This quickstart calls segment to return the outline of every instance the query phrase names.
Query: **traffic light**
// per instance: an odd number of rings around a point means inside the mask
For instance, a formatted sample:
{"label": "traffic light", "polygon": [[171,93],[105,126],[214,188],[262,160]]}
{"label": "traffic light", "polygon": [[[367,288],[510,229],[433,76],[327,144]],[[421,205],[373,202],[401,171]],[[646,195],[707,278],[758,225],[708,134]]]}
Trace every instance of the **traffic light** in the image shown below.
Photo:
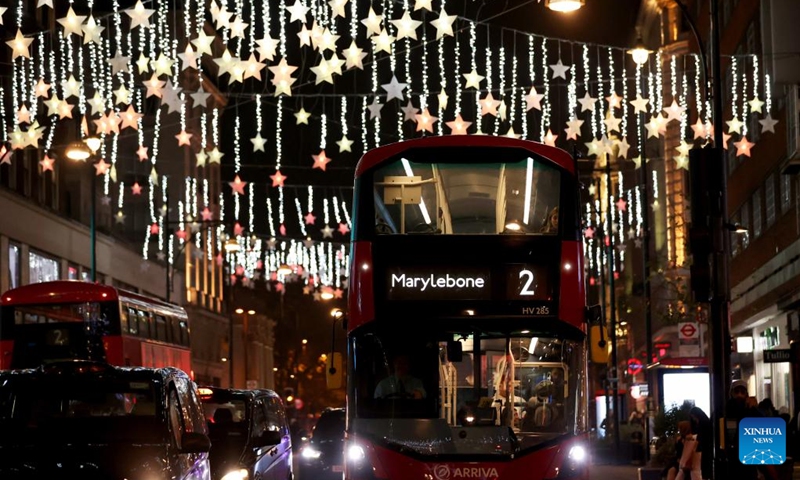
{"label": "traffic light", "polygon": [[294,389],[290,387],[286,387],[285,389],[284,387],[283,397],[286,403],[286,408],[291,408],[294,404],[295,397],[294,396]]}
{"label": "traffic light", "polygon": [[701,149],[693,149],[689,151],[689,169],[691,201],[691,224],[689,230],[689,245],[692,258],[690,286],[696,301],[705,302],[710,300],[712,293],[712,272],[711,265],[713,249],[712,233],[714,226],[711,219],[717,216],[721,210],[722,187],[723,177],[723,157],[719,148],[706,147]]}

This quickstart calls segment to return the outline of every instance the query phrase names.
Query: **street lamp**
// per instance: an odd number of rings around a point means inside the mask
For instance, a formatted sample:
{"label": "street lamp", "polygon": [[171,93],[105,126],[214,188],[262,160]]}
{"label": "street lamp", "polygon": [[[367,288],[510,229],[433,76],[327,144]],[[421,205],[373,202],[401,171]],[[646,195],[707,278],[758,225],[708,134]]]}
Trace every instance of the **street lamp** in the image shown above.
{"label": "street lamp", "polygon": [[644,45],[641,35],[638,35],[636,45],[633,49],[629,49],[627,53],[631,55],[634,62],[638,65],[644,65],[648,60],[651,50],[648,50]]}
{"label": "street lamp", "polygon": [[292,267],[287,264],[281,264],[278,269],[277,272],[279,275],[283,275],[284,276],[292,274],[293,272]]}
{"label": "street lamp", "polygon": [[[85,162],[90,159],[93,161],[89,164],[94,165],[94,156],[101,146],[102,142],[98,137],[89,137],[81,141],[74,142],[68,146],[65,153],[68,158],[75,161]],[[91,281],[95,283],[97,279],[96,264],[96,172],[92,172],[91,179],[91,204],[90,217],[91,257]]]}
{"label": "street lamp", "polygon": [[545,0],[545,6],[551,10],[564,13],[569,12],[575,11],[579,9],[585,5],[585,0]]}
{"label": "street lamp", "polygon": [[239,252],[241,249],[241,247],[237,240],[233,238],[229,238],[224,245],[224,247],[225,251],[231,253]]}

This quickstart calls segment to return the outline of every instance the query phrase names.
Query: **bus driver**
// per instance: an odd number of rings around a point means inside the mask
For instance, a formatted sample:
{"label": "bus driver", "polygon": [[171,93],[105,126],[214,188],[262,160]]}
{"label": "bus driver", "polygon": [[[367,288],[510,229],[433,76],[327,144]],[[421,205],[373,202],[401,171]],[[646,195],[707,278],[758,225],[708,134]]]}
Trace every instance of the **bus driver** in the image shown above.
{"label": "bus driver", "polygon": [[421,399],[426,398],[426,392],[421,380],[410,375],[410,364],[409,357],[404,354],[399,354],[393,359],[394,374],[389,376],[378,383],[374,393],[374,398],[378,399],[385,398],[406,398]]}

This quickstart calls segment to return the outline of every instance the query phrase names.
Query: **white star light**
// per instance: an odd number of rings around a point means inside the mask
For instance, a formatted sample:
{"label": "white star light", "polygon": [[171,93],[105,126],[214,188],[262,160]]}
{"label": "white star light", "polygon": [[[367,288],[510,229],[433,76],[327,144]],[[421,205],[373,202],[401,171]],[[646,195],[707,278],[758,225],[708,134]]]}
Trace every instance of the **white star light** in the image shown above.
{"label": "white star light", "polygon": [[370,119],[373,119],[379,116],[382,108],[384,104],[380,104],[377,96],[375,96],[372,103],[367,107],[370,112]]}
{"label": "white star light", "polygon": [[399,19],[389,21],[397,28],[397,39],[409,38],[417,40],[417,35],[416,30],[422,23],[421,21],[413,20],[410,16],[409,12],[405,11],[403,16]]}
{"label": "white star light", "polygon": [[88,20],[86,24],[81,27],[84,34],[84,45],[90,42],[93,42],[97,44],[102,44],[102,39],[101,34],[105,27],[99,26],[96,22],[94,18],[90,15]]}
{"label": "white star light", "polygon": [[310,8],[305,6],[300,0],[296,0],[292,6],[288,6],[284,7],[291,15],[289,22],[300,21],[301,23],[305,23],[307,14]]}
{"label": "white star light", "polygon": [[380,34],[382,29],[381,25],[383,17],[382,15],[377,15],[371,7],[368,16],[360,22],[367,27],[368,37],[374,35]]}
{"label": "white star light", "polygon": [[83,32],[81,26],[86,16],[80,16],[76,15],[72,7],[70,6],[66,17],[57,20],[64,28],[63,36],[67,37],[71,34],[75,34],[79,36],[83,36]]}
{"label": "white star light", "polygon": [[355,67],[363,70],[363,60],[367,55],[360,47],[359,49],[353,39],[349,48],[343,51],[346,61],[346,68],[351,68]]}
{"label": "white star light", "polygon": [[569,70],[570,66],[565,66],[562,62],[560,58],[557,63],[548,67],[553,70],[552,79],[559,78],[566,79],[566,72]]}
{"label": "white star light", "polygon": [[480,89],[480,82],[484,80],[484,76],[479,75],[474,68],[470,73],[461,75],[466,79],[466,83],[464,88],[466,89],[471,87],[476,89]]}
{"label": "white star light", "polygon": [[140,26],[143,28],[151,27],[149,17],[153,14],[155,10],[145,8],[141,0],[138,0],[133,10],[123,10],[131,19],[130,30]]}
{"label": "white star light", "polygon": [[382,84],[381,87],[387,92],[386,103],[395,98],[401,100],[403,99],[403,95],[402,91],[406,88],[408,84],[399,82],[394,74],[389,84]]}
{"label": "white star light", "polygon": [[253,144],[253,150],[254,152],[258,151],[265,152],[264,145],[265,147],[266,139],[262,138],[259,132],[258,134],[250,139]]}
{"label": "white star light", "polygon": [[447,15],[444,7],[440,12],[439,18],[428,23],[434,26],[437,30],[437,35],[436,40],[440,39],[446,35],[450,36],[454,36],[452,25],[458,16],[454,15]]}

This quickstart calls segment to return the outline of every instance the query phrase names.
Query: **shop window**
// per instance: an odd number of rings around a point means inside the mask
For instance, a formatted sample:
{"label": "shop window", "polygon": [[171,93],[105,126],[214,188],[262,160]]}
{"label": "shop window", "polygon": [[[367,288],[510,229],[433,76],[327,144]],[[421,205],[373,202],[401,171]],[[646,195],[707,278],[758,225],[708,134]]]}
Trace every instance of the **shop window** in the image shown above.
{"label": "shop window", "polygon": [[780,336],[779,327],[775,326],[776,327],[769,327],[762,331],[760,335],[760,344],[762,350],[767,350],[777,348],[780,344]]}
{"label": "shop window", "polygon": [[752,215],[753,223],[752,227],[754,238],[760,237],[762,230],[762,216],[761,203],[762,193],[760,188],[755,193],[753,197],[752,203],[753,209]]}
{"label": "shop window", "polygon": [[67,278],[70,280],[78,280],[80,275],[80,271],[78,266],[74,264],[69,264],[68,267]]}
{"label": "shop window", "polygon": [[770,174],[765,185],[765,201],[766,223],[767,228],[771,227],[775,222],[776,217],[775,196],[775,181],[774,174]]}
{"label": "shop window", "polygon": [[9,243],[9,248],[8,253],[9,257],[8,262],[8,268],[10,288],[16,288],[20,286],[21,282],[21,270],[20,266],[21,256],[21,249],[19,245],[14,243]]}
{"label": "shop window", "polygon": [[29,253],[29,283],[36,283],[60,280],[59,267],[59,260],[31,251]]}

